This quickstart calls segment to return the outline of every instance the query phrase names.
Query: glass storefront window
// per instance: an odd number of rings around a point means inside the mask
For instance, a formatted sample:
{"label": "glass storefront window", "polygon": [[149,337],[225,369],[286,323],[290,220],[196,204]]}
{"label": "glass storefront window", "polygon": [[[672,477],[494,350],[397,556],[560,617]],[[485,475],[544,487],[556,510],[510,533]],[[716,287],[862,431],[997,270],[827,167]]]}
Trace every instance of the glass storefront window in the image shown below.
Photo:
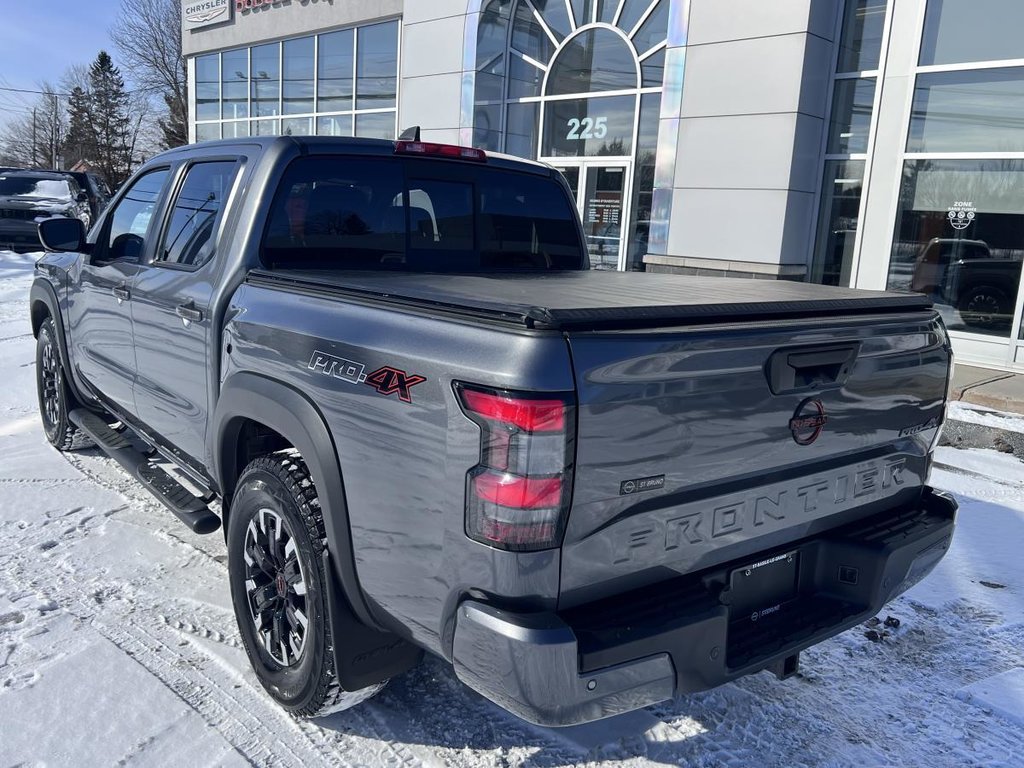
{"label": "glass storefront window", "polygon": [[395,127],[395,112],[385,112],[383,113],[369,113],[357,114],[355,120],[355,135],[359,137],[387,139],[394,139],[396,134]]}
{"label": "glass storefront window", "polygon": [[625,198],[626,168],[622,166],[595,166],[588,167],[585,176],[582,205],[582,222],[591,265],[595,269],[617,269],[619,265],[622,219]]}
{"label": "glass storefront window", "polygon": [[508,14],[504,13],[500,2],[491,2],[482,7],[478,29],[476,79],[475,84],[478,101],[501,101],[504,97],[504,82],[507,40]]}
{"label": "glass storefront window", "polygon": [[195,68],[196,90],[196,120],[203,120],[218,119],[220,115],[219,97],[220,63],[218,54],[196,57]]}
{"label": "glass storefront window", "polygon": [[516,156],[530,158],[535,158],[537,153],[538,118],[540,104],[535,101],[525,103],[510,103],[507,108],[506,119],[505,151]]}
{"label": "glass storefront window", "polygon": [[659,51],[650,55],[641,62],[642,72],[642,85],[645,87],[661,87],[664,82],[664,72],[666,56],[666,49],[663,48]]}
{"label": "glass storefront window", "polygon": [[883,49],[883,38],[889,3],[885,0],[846,0],[828,129],[826,152],[818,210],[815,240],[808,280],[815,283],[846,286],[852,284],[863,187],[867,170],[877,84],[875,76],[849,77],[850,73],[869,73],[880,69]]}
{"label": "glass storefront window", "polygon": [[363,135],[394,137],[397,97],[398,21],[388,21],[321,34],[201,56],[195,59],[196,97],[195,133],[197,140],[272,135],[353,135],[357,119]]}
{"label": "glass storefront window", "polygon": [[1024,58],[1024,39],[1021,32],[1024,27],[1024,3],[1019,0],[928,0],[920,58],[921,66]]}
{"label": "glass storefront window", "polygon": [[565,0],[535,0],[535,5],[542,16],[548,28],[558,40],[563,40],[571,34],[572,29]]}
{"label": "glass storefront window", "polygon": [[638,77],[636,60],[633,52],[622,37],[608,29],[596,28],[577,35],[568,42],[551,65],[547,82],[547,95],[573,94],[638,88]]}
{"label": "glass storefront window", "polygon": [[632,155],[636,98],[633,94],[620,96],[600,97],[549,101],[544,105],[543,155],[551,157],[617,156]]}
{"label": "glass storefront window", "polygon": [[866,153],[875,94],[876,82],[875,78],[862,78],[860,79],[840,79],[835,82],[827,152],[831,154],[843,154]]}
{"label": "glass storefront window", "polygon": [[632,202],[630,212],[630,240],[627,244],[627,269],[635,270],[642,268],[642,258],[647,252],[648,239],[653,201],[653,195],[661,95],[656,93],[641,95],[639,133],[637,139],[636,161],[633,174]]}
{"label": "glass storefront window", "polygon": [[474,110],[473,146],[479,148],[492,151],[501,151],[501,133],[500,129],[501,109],[500,103],[490,105],[477,105]]}
{"label": "glass storefront window", "polygon": [[510,59],[509,84],[509,98],[514,99],[539,96],[541,89],[544,73],[531,64],[527,63],[517,55],[513,54]]}
{"label": "glass storefront window", "polygon": [[221,67],[222,87],[221,95],[222,101],[221,116],[226,119],[248,118],[249,64],[249,49],[222,52],[222,63]]}
{"label": "glass storefront window", "polygon": [[281,131],[283,135],[300,136],[308,136],[313,135],[313,118],[309,117],[301,118],[286,118],[281,121]]}
{"label": "glass storefront window", "polygon": [[243,138],[249,136],[249,120],[242,120],[240,121],[235,121],[222,123],[223,134],[223,138]]}
{"label": "glass storefront window", "polygon": [[196,140],[200,142],[205,141],[219,139],[221,138],[221,127],[219,123],[200,123],[196,125]]}
{"label": "glass storefront window", "polygon": [[282,55],[283,73],[283,114],[305,114],[314,112],[313,96],[314,92],[314,38],[308,37],[284,41]]}
{"label": "glass storefront window", "polygon": [[352,121],[353,119],[351,115],[330,115],[318,117],[317,122],[317,135],[326,136],[330,136],[349,137],[353,135],[352,130]]}
{"label": "glass storefront window", "polygon": [[653,10],[647,17],[632,38],[633,44],[640,55],[642,55],[660,43],[665,40],[670,4],[669,0],[660,0]]}
{"label": "glass storefront window", "polygon": [[350,110],[352,106],[354,69],[354,32],[350,29],[319,35],[317,98],[317,110],[321,112]]}
{"label": "glass storefront window", "polygon": [[854,245],[858,226],[859,211],[866,163],[862,160],[831,160],[826,162],[813,264],[809,281],[829,285],[850,285]]}
{"label": "glass storefront window", "polygon": [[920,74],[917,79],[907,148],[907,152],[1019,152],[1024,150],[1024,67]]}
{"label": "glass storefront window", "polygon": [[644,14],[650,6],[650,0],[623,0],[621,13],[619,19],[618,26],[628,34],[633,28],[642,19]]}
{"label": "glass storefront window", "polygon": [[276,116],[280,113],[279,101],[280,97],[280,52],[279,45],[275,43],[251,48],[252,117]]}
{"label": "glass storefront window", "polygon": [[280,134],[280,120],[276,119],[262,119],[251,121],[251,135],[256,136],[274,136]]}
{"label": "glass storefront window", "polygon": [[965,160],[912,160],[905,163],[888,283],[890,288],[928,293],[942,313],[949,329],[1009,338],[1024,257],[1024,159]]}
{"label": "glass storefront window", "polygon": [[887,0],[847,0],[846,5],[837,71],[841,73],[877,70],[879,66],[882,40],[887,7]]}
{"label": "glass storefront window", "polygon": [[388,22],[358,28],[357,51],[356,109],[366,109],[395,107],[397,90],[397,60],[398,26],[397,22]]}
{"label": "glass storefront window", "polygon": [[528,56],[538,62],[547,62],[551,57],[554,51],[554,46],[550,38],[538,22],[531,7],[526,2],[520,2],[517,6],[513,24],[511,47],[517,51]]}
{"label": "glass storefront window", "polygon": [[[576,187],[581,214],[588,223],[588,241],[595,267],[643,269],[642,258],[646,253],[653,201],[657,143],[669,39],[668,23],[672,0],[488,0],[481,6],[477,45],[473,138],[475,146],[500,147],[510,154],[553,162]],[[505,43],[496,38],[499,31],[508,34]]]}

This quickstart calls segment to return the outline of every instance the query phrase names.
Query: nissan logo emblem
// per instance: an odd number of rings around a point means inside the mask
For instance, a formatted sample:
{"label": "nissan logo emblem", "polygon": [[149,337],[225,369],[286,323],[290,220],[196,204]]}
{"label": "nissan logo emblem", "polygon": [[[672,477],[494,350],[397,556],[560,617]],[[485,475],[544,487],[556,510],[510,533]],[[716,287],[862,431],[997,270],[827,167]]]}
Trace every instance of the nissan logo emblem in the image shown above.
{"label": "nissan logo emblem", "polygon": [[828,420],[823,403],[818,398],[808,398],[801,402],[798,406],[789,422],[789,427],[794,440],[797,444],[806,446],[816,442]]}

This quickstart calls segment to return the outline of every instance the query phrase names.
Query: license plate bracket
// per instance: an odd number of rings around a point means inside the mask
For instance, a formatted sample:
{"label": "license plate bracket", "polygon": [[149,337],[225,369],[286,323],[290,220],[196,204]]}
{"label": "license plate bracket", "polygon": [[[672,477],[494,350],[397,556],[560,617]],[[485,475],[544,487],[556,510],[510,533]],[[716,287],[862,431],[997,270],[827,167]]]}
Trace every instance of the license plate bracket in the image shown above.
{"label": "license plate bracket", "polygon": [[784,603],[798,596],[799,552],[795,550],[765,558],[733,570],[730,576],[730,620],[757,620],[778,612]]}

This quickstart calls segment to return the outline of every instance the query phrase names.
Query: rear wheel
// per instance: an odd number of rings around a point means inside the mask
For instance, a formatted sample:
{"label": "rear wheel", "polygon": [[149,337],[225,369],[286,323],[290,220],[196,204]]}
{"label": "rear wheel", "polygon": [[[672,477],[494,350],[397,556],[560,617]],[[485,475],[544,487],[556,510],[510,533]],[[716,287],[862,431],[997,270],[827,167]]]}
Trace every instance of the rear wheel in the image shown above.
{"label": "rear wheel", "polygon": [[313,717],[352,707],[380,691],[384,682],[353,693],[341,690],[335,673],[334,644],[344,638],[332,638],[326,599],[326,574],[323,559],[326,537],[317,494],[304,463],[297,455],[285,453],[256,459],[245,468],[232,501],[227,540],[231,596],[243,643],[258,679],[271,696],[287,710],[298,716]]}
{"label": "rear wheel", "polygon": [[37,388],[40,412],[45,434],[49,442],[60,451],[68,451],[82,449],[93,445],[93,441],[69,421],[68,413],[78,405],[68,385],[60,356],[55,327],[52,318],[47,318],[40,327],[37,338],[36,365]]}
{"label": "rear wheel", "polygon": [[965,324],[986,327],[991,327],[1004,322],[1008,322],[1012,315],[1012,310],[1009,298],[1004,291],[993,286],[983,285],[972,288],[961,299],[958,306],[962,318]]}

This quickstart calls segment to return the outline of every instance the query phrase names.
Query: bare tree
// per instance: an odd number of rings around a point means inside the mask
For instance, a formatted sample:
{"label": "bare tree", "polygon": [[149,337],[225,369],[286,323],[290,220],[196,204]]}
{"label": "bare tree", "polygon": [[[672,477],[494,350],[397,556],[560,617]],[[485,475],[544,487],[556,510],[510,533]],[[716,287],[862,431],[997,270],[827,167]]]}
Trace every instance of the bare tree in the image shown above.
{"label": "bare tree", "polygon": [[23,113],[17,118],[7,123],[0,139],[0,151],[8,162],[27,167],[61,168],[63,146],[67,130],[66,95],[60,88],[47,81],[41,81],[36,84],[38,93],[34,101],[25,107]]}
{"label": "bare tree", "polygon": [[165,148],[187,143],[187,70],[181,47],[181,0],[122,0],[120,19],[111,30],[111,37],[120,51],[123,63],[136,88],[158,103],[166,104],[167,116],[160,121]]}

